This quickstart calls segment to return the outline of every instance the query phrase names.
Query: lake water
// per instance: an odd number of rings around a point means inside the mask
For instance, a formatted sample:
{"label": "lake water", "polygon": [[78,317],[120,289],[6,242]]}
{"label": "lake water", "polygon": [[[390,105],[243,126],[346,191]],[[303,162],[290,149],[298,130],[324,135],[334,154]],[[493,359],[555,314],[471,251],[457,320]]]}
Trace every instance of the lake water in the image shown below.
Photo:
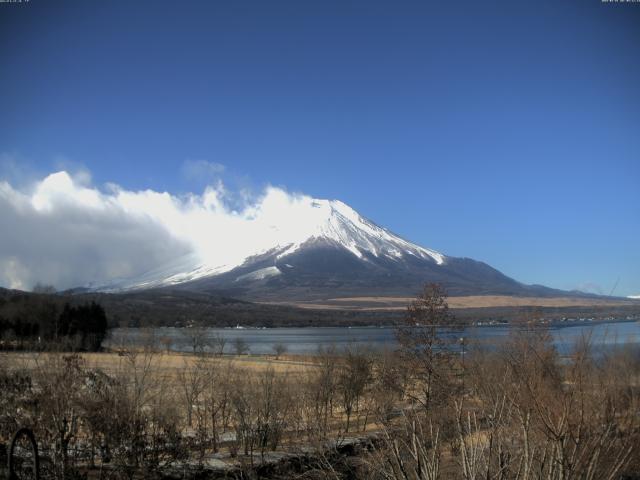
{"label": "lake water", "polygon": [[[289,353],[303,354],[316,353],[319,347],[327,347],[333,345],[339,350],[353,344],[371,347],[377,349],[392,348],[396,347],[395,331],[393,327],[309,327],[305,328],[278,328],[262,329],[208,328],[203,333],[210,341],[220,335],[226,339],[225,353],[233,353],[233,342],[238,338],[243,339],[249,347],[252,354],[272,354],[274,344],[285,344]],[[562,353],[568,353],[579,339],[585,335],[590,335],[595,348],[612,348],[625,345],[633,345],[640,348],[640,321],[586,322],[550,326],[556,347]],[[171,349],[177,351],[191,351],[190,340],[186,334],[189,329],[164,327],[149,330],[141,329],[113,329],[106,346],[124,344],[140,346],[148,342],[151,336],[160,346],[160,338],[171,338]],[[509,334],[510,327],[503,325],[470,327],[453,334],[464,339],[466,344],[480,343],[488,345],[497,344]]]}

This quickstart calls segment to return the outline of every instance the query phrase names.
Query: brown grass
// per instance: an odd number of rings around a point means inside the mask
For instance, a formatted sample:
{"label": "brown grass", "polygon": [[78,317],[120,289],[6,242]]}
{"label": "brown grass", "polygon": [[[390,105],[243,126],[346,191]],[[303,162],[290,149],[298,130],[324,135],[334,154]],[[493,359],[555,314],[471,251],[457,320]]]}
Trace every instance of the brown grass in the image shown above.
{"label": "brown grass", "polygon": [[[267,370],[270,366],[277,373],[297,374],[306,372],[317,366],[309,360],[313,357],[297,357],[293,355],[282,356],[277,360],[271,355],[226,355],[222,357],[207,357],[208,361],[218,365],[232,363],[237,367],[257,373]],[[153,365],[158,373],[171,374],[195,362],[198,357],[188,353],[164,352],[153,354]],[[10,352],[9,352],[1,352],[0,357],[0,362],[8,368],[19,368],[30,369],[35,367],[38,362],[42,363],[50,356],[70,355],[67,353]],[[79,353],[88,368],[100,369],[106,372],[114,372],[122,367],[125,357],[113,352],[104,352],[100,353]]]}
{"label": "brown grass", "polygon": [[[454,309],[469,308],[510,307],[580,307],[636,305],[640,302],[629,299],[613,299],[566,297],[522,297],[491,295],[485,296],[460,296],[448,298],[449,307]],[[288,303],[295,306],[308,309],[361,310],[369,311],[390,310],[404,310],[413,299],[409,297],[346,297],[342,298],[333,298],[322,301]],[[285,304],[280,302],[276,303]]]}

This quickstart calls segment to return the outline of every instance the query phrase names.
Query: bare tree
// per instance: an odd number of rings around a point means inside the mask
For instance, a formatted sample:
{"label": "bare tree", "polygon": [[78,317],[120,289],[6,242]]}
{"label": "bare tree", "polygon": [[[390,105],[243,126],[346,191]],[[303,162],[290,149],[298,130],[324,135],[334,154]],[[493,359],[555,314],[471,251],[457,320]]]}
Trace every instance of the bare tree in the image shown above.
{"label": "bare tree", "polygon": [[415,392],[409,392],[413,399],[422,404],[428,410],[434,400],[441,401],[446,395],[446,389],[441,388],[437,391],[436,386],[444,387],[448,380],[446,374],[450,368],[451,353],[446,348],[448,341],[440,330],[457,328],[457,323],[453,315],[449,312],[446,293],[440,285],[434,283],[425,285],[424,289],[408,307],[403,323],[398,326],[396,333],[402,355],[412,371],[415,384],[419,391]]}
{"label": "bare tree", "polygon": [[248,344],[245,340],[240,337],[237,337],[234,341],[233,346],[234,344],[234,348],[236,355],[244,355],[249,353],[250,349]]}
{"label": "bare tree", "polygon": [[383,424],[387,425],[398,403],[403,399],[408,383],[407,367],[400,361],[400,357],[394,351],[384,350],[376,356],[372,358],[372,386],[370,394],[373,411],[377,420]]}
{"label": "bare tree", "polygon": [[274,353],[276,357],[276,360],[287,352],[288,349],[286,345],[282,343],[277,343],[272,346],[272,348]]}
{"label": "bare tree", "polygon": [[213,351],[214,355],[221,356],[224,354],[224,350],[227,342],[226,338],[222,335],[217,332],[210,341]]}
{"label": "bare tree", "polygon": [[406,412],[401,419],[400,426],[393,429],[384,426],[382,433],[382,449],[374,448],[373,452],[367,456],[368,463],[371,467],[374,478],[389,480],[437,480],[442,478],[441,474],[442,442],[440,429],[431,422],[427,422],[410,412]]}
{"label": "bare tree", "polygon": [[165,350],[166,353],[169,354],[173,345],[173,338],[170,336],[164,336],[160,338],[160,342],[163,346]]}
{"label": "bare tree", "polygon": [[58,478],[65,478],[70,475],[71,464],[69,456],[70,446],[79,433],[80,425],[80,411],[78,399],[78,394],[82,385],[84,363],[80,357],[74,354],[62,357],[56,355],[44,357],[37,365],[37,381],[41,398],[39,403],[43,406],[40,415],[40,420],[44,434],[44,440],[50,444],[54,453],[53,461]]}
{"label": "bare tree", "polygon": [[264,455],[267,449],[275,450],[278,446],[281,440],[287,425],[287,420],[290,401],[290,397],[286,383],[283,378],[277,376],[274,370],[271,367],[261,373],[257,385],[255,398],[256,402],[256,432],[257,438],[256,442],[260,450],[261,458],[264,459]]}
{"label": "bare tree", "polygon": [[316,433],[321,439],[325,439],[329,430],[329,421],[333,414],[333,408],[337,387],[337,353],[334,345],[327,347],[320,347],[318,350],[318,357],[319,363],[315,371],[310,378],[309,388],[311,399],[311,422]]}
{"label": "bare tree", "polygon": [[200,400],[200,396],[206,387],[207,381],[208,366],[205,359],[201,357],[192,362],[190,359],[185,359],[183,367],[178,374],[178,378],[183,398],[186,415],[186,423],[188,427],[193,427],[193,412]]}
{"label": "bare tree", "polygon": [[206,409],[208,415],[211,423],[211,440],[213,451],[217,453],[219,446],[219,436],[220,430],[225,430],[228,425],[230,394],[233,387],[234,380],[238,375],[235,368],[230,361],[226,366],[211,365],[208,376],[206,378],[207,382],[203,392]]}
{"label": "bare tree", "polygon": [[234,422],[236,433],[236,446],[232,449],[243,448],[245,456],[249,456],[253,465],[253,455],[256,437],[255,438],[256,421],[255,402],[253,400],[255,390],[252,378],[242,374],[237,380],[231,393],[231,403],[234,414]]}
{"label": "bare tree", "polygon": [[345,429],[348,433],[350,426],[350,422],[353,412],[359,408],[360,400],[371,377],[371,363],[367,354],[353,346],[347,349],[344,360],[344,364],[340,368],[338,378],[338,386],[340,393],[341,403],[346,415],[346,425]]}
{"label": "bare tree", "polygon": [[207,344],[206,333],[206,329],[202,327],[194,326],[190,327],[186,327],[182,329],[182,333],[191,349],[194,355],[203,354],[205,350]]}

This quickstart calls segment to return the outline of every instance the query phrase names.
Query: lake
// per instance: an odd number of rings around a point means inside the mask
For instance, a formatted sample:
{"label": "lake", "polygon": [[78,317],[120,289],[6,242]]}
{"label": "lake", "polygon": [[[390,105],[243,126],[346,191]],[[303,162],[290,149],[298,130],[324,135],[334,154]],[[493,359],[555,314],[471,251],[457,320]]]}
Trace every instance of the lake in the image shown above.
{"label": "lake", "polygon": [[[224,337],[226,341],[225,353],[233,353],[233,342],[238,338],[243,339],[248,345],[252,354],[272,354],[274,344],[285,344],[289,353],[300,354],[316,353],[319,347],[327,347],[333,345],[339,350],[353,344],[371,347],[375,349],[395,348],[396,343],[394,327],[308,327],[304,328],[273,328],[265,329],[243,328],[208,328],[203,332],[207,338],[212,340],[218,336]],[[620,321],[601,322],[574,322],[570,324],[556,324],[549,327],[556,346],[560,353],[569,353],[575,342],[584,335],[591,335],[595,348],[612,348],[629,344],[640,347],[640,321]],[[190,351],[191,347],[186,333],[189,329],[164,327],[147,330],[143,329],[113,329],[105,345],[112,346],[124,344],[142,346],[151,336],[157,341],[164,337],[172,340],[171,349],[177,351]],[[480,343],[488,345],[497,344],[509,334],[510,327],[503,325],[469,327],[453,334],[464,339],[467,344]]]}

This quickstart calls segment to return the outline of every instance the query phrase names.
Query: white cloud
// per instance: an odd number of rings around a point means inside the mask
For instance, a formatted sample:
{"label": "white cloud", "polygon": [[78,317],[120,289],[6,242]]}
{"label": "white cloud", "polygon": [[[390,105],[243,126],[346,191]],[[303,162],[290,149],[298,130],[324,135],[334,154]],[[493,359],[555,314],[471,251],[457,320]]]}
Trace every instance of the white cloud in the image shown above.
{"label": "white cloud", "polygon": [[185,240],[174,236],[161,224],[146,216],[129,214],[118,202],[117,197],[102,193],[96,189],[78,186],[66,172],[58,172],[45,178],[28,191],[18,191],[6,182],[0,182],[0,223],[3,227],[0,237],[0,285],[12,288],[30,288],[38,282],[52,284],[61,289],[136,274],[154,267],[159,263],[190,250]]}
{"label": "white cloud", "polygon": [[[266,248],[279,243],[280,239],[294,240],[318,221],[313,216],[317,209],[311,208],[312,199],[308,196],[291,194],[279,188],[267,187],[263,193],[240,211],[229,208],[227,200],[230,196],[221,182],[205,188],[204,193],[179,196],[150,190],[130,191],[110,183],[101,189],[90,185],[88,173],[78,177],[61,170],[37,181],[29,187],[18,188],[6,181],[0,181],[0,223],[3,227],[0,236],[0,286],[25,289],[38,283],[51,284],[60,289],[92,284],[103,284],[116,279],[133,277],[183,256],[194,253],[203,263],[214,266],[238,263],[262,246]],[[282,217],[293,219],[282,226]]]}

